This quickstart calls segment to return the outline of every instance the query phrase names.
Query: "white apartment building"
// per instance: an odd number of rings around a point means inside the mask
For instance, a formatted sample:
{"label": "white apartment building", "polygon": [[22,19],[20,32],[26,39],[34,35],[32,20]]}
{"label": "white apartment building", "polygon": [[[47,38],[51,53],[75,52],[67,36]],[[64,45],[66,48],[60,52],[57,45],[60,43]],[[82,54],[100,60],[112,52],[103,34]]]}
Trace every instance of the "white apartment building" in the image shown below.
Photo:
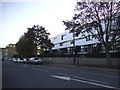
{"label": "white apartment building", "polygon": [[[80,34],[78,37],[75,37],[75,44],[73,44],[73,33],[68,32],[70,31],[65,31],[65,32],[55,36],[51,38],[51,42],[55,45],[54,46],[52,49],[52,51],[54,51],[56,55],[56,53],[69,54],[73,54],[74,52],[74,45],[76,48],[77,54],[81,54],[92,53],[103,53],[105,52],[105,48],[99,43],[99,41],[91,36],[89,36],[85,38]],[[117,43],[116,41],[116,45],[113,49],[113,47],[111,47],[111,52],[119,52],[120,50],[120,41],[118,41]]]}
{"label": "white apartment building", "polygon": [[[68,32],[70,31],[65,31],[65,32],[56,36],[51,38],[51,40],[54,45],[55,46],[51,49],[54,51],[57,51],[62,52],[62,51],[66,53],[67,54],[73,54],[74,52],[73,51],[74,47],[73,40],[73,33]],[[74,42],[75,40],[75,45],[77,48],[77,50],[79,54],[83,54],[87,52],[85,49],[86,48],[88,47],[86,46],[95,45],[92,47],[95,47],[98,42],[98,40],[93,38],[92,37],[92,36],[86,38],[82,38],[84,37],[80,34],[77,38],[76,36],[75,38]],[[91,49],[93,48],[88,48]]]}
{"label": "white apartment building", "polygon": [[[52,47],[53,50],[57,49],[68,48],[73,47],[73,33],[68,32],[70,31],[65,31],[65,32],[56,36],[51,38],[51,40],[54,45],[53,49]],[[98,43],[98,40],[93,38],[91,37],[93,36],[91,36],[87,38],[83,38],[83,37],[81,34],[77,37],[75,37],[75,46],[79,46],[93,44]]]}
{"label": "white apartment building", "polygon": [[[78,55],[79,54],[94,53],[104,53],[105,51],[105,50],[104,46],[100,44],[98,40],[92,37],[94,36],[90,35],[87,35],[89,34],[85,33],[86,37],[83,37],[82,34],[79,34],[78,38],[77,35],[73,40],[73,33],[68,32],[70,31],[65,31],[65,32],[55,36],[56,37],[52,37],[51,40],[54,45],[54,48],[53,46],[52,51],[54,51],[56,55],[56,53],[69,54],[73,54],[75,50],[76,51]],[[114,52],[120,52],[120,38],[115,42],[113,47],[110,47],[110,51],[111,53]],[[114,31],[110,33],[110,37],[114,36],[112,35],[115,34],[116,34],[116,32]],[[113,19],[117,17],[120,16],[120,13],[115,14],[115,17],[113,17]],[[112,24],[112,28],[114,28],[116,23],[117,22],[113,22]],[[105,28],[105,24],[103,23],[102,22],[102,27]],[[120,36],[119,31],[117,33],[118,33],[118,37]],[[95,31],[93,27],[93,31],[96,32],[96,29]],[[111,41],[111,38],[108,39]],[[118,20],[119,22],[119,19]],[[96,34],[97,36],[97,33]]]}

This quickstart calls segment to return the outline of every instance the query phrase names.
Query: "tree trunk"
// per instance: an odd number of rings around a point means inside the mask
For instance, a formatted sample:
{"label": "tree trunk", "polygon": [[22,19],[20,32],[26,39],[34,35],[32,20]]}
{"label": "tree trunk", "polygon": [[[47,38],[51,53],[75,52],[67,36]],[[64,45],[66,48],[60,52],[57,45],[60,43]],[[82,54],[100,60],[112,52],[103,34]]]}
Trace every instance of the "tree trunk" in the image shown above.
{"label": "tree trunk", "polygon": [[106,56],[108,67],[112,67],[112,64],[109,51],[109,47],[107,45],[106,47]]}

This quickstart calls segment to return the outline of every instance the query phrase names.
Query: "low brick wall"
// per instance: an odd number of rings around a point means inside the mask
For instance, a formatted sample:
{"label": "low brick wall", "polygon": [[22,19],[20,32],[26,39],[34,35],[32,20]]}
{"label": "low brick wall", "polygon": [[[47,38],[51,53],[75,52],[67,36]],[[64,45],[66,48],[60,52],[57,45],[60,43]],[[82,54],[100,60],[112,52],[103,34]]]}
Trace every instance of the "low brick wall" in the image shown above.
{"label": "low brick wall", "polygon": [[[107,63],[107,59],[105,58],[75,58],[75,64],[83,65],[91,65],[100,66],[104,66],[109,65]],[[74,63],[74,62],[73,58],[69,58],[67,57],[62,58],[60,57],[61,58],[56,57],[52,58],[54,57],[48,57],[46,58],[41,58],[45,63],[58,64],[71,65],[73,65]],[[119,60],[118,62],[119,58],[111,58],[112,64],[112,66],[116,66],[116,68],[119,64],[120,66],[120,62]]]}

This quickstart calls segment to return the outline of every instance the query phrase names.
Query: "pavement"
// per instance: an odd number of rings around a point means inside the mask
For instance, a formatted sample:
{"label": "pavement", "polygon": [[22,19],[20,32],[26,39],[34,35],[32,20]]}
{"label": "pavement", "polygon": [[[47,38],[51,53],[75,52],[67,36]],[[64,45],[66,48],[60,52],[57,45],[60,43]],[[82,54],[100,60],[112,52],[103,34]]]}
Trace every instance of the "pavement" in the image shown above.
{"label": "pavement", "polygon": [[120,72],[120,68],[112,67],[111,68],[107,67],[101,67],[103,66],[99,67],[101,66],[95,66],[85,65],[79,66],[81,65],[77,66],[79,65],[69,65],[57,64],[45,63],[47,65],[58,66],[62,67],[66,67],[77,68],[81,68],[90,69],[101,70],[113,72]]}
{"label": "pavement", "polygon": [[[53,63],[55,64],[51,63],[45,63],[43,64],[48,65],[57,66],[64,67],[77,68],[81,68],[85,69],[83,68],[88,69],[101,70],[113,72],[120,72],[120,68],[114,67],[108,68],[110,67],[99,66],[85,65],[80,65],[82,66],[78,65],[80,66],[76,65],[71,65],[61,64],[57,64]],[[1,60],[0,62],[2,62]]]}

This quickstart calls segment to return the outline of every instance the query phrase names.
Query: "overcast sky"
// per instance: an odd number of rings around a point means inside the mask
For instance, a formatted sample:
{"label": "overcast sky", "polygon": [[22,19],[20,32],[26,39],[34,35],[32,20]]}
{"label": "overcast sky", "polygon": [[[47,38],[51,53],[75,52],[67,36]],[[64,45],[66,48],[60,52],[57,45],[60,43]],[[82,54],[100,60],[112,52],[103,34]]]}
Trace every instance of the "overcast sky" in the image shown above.
{"label": "overcast sky", "polygon": [[[22,34],[27,31],[27,27],[32,27],[34,24],[37,25],[39,24],[41,27],[41,25],[45,27],[51,34],[50,38],[56,35],[64,32],[65,30],[65,26],[64,26],[62,21],[68,19],[69,21],[72,17],[74,13],[74,9],[76,4],[76,0],[37,0],[39,1],[32,0],[34,1],[27,0],[26,2],[21,0],[5,0],[1,2],[0,3],[0,38],[0,47],[4,47],[9,44],[11,43],[15,44],[19,39]],[[20,2],[15,2],[15,1],[19,1]]]}

